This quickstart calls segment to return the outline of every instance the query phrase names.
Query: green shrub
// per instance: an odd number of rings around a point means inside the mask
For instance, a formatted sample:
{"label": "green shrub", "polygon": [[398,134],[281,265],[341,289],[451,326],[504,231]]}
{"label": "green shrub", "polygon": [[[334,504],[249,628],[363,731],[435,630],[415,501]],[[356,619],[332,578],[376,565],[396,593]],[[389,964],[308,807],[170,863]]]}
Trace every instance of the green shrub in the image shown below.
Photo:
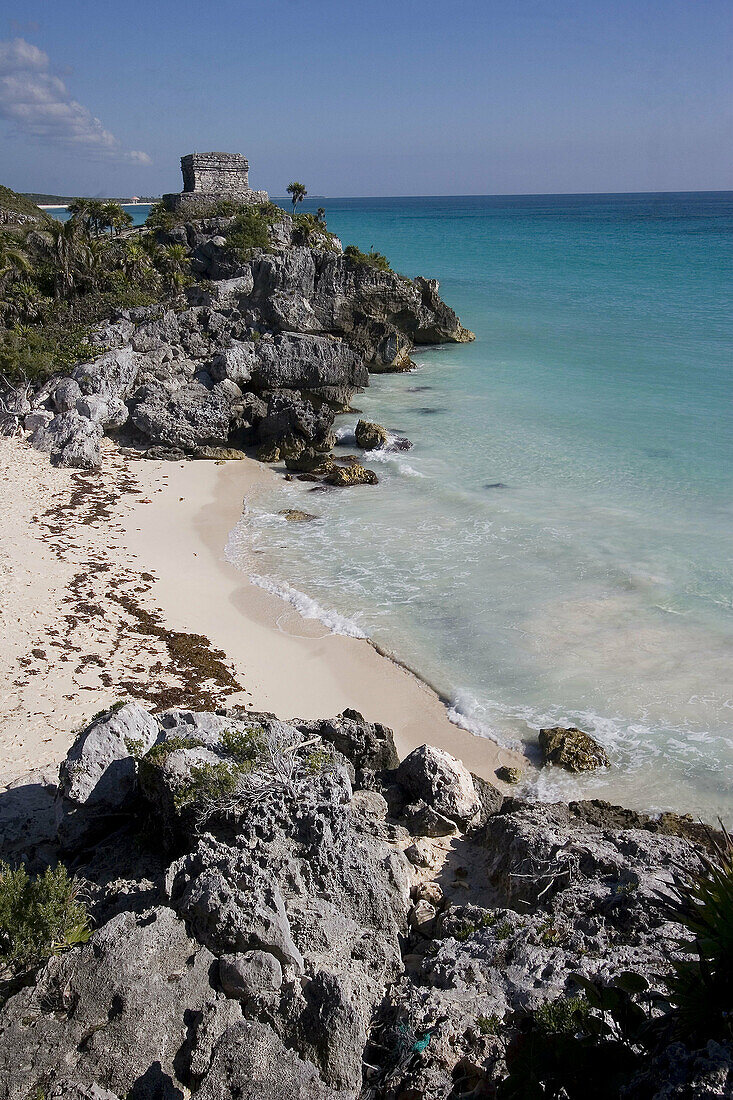
{"label": "green shrub", "polygon": [[331,760],[329,753],[324,749],[315,749],[306,756],[304,763],[308,772],[314,775],[318,775],[326,769]]}
{"label": "green shrub", "polygon": [[145,222],[145,225],[148,230],[157,230],[170,231],[175,225],[180,224],[181,220],[176,214],[171,211],[167,210],[162,202],[157,202],[152,205]]}
{"label": "green shrub", "polygon": [[0,370],[12,383],[26,378],[31,381],[41,382],[54,373],[66,371],[92,354],[92,349],[87,342],[87,329],[72,325],[64,330],[61,325],[52,324],[45,326],[17,326],[0,333]]}
{"label": "green shrub", "polygon": [[320,220],[311,213],[302,213],[293,215],[293,223],[294,227],[293,240],[296,245],[306,245],[315,249],[329,251],[337,251],[336,236],[327,229],[325,221]]}
{"label": "green shrub", "polygon": [[499,1034],[502,1026],[502,1021],[495,1013],[490,1016],[481,1015],[477,1017],[476,1024],[480,1033],[487,1036],[495,1036]]}
{"label": "green shrub", "polygon": [[368,266],[380,271],[391,273],[392,269],[388,260],[384,255],[374,250],[370,250],[367,254],[354,245],[349,245],[344,249],[344,254],[348,261],[357,266]]}
{"label": "green shrub", "polygon": [[262,753],[264,745],[264,732],[261,726],[256,726],[243,730],[224,730],[220,736],[220,748],[239,765],[245,765],[254,763]]}
{"label": "green shrub", "polygon": [[546,1035],[559,1035],[568,1036],[577,1034],[586,1030],[591,1013],[591,1007],[585,996],[580,995],[571,997],[561,997],[553,1001],[546,1002],[537,1009],[534,1014],[534,1022],[536,1029]]}
{"label": "green shrub", "polygon": [[180,811],[194,804],[204,805],[217,802],[235,791],[242,768],[223,763],[217,764],[207,763],[190,768],[190,779],[178,789],[173,797],[176,809]]}
{"label": "green shrub", "polygon": [[712,855],[700,857],[701,867],[697,874],[677,875],[672,896],[662,896],[665,915],[683,925],[694,937],[694,958],[676,962],[673,976],[669,983],[670,999],[676,1018],[677,1031],[686,1036],[693,1035],[705,1041],[712,1038],[730,1038],[733,1034],[732,994],[733,986],[733,839],[723,827],[721,840],[710,834]]}
{"label": "green shrub", "polygon": [[79,899],[76,885],[63,865],[46,869],[43,874],[31,879],[23,865],[14,871],[6,862],[0,862],[0,962],[17,971],[37,965],[49,957],[88,940],[91,933],[88,914],[84,905]]}
{"label": "green shrub", "polygon": [[6,210],[28,216],[36,219],[40,222],[51,222],[51,217],[47,212],[42,210],[33,202],[25,196],[15,192],[4,186],[0,186],[0,209]]}
{"label": "green shrub", "polygon": [[227,246],[242,260],[248,259],[256,249],[269,251],[270,245],[268,229],[273,217],[263,210],[262,206],[253,206],[244,209],[237,215],[232,225],[226,233]]}
{"label": "green shrub", "polygon": [[167,757],[179,749],[187,749],[204,747],[204,742],[196,738],[174,737],[154,744],[148,751],[143,759],[150,764],[154,766],[161,766]]}

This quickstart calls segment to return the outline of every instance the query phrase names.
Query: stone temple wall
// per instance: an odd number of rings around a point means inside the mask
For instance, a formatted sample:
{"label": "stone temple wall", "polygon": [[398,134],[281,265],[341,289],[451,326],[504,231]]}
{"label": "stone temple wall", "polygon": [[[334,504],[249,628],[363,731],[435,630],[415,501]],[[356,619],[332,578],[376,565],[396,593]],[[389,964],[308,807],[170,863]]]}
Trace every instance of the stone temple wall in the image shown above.
{"label": "stone temple wall", "polygon": [[181,158],[181,166],[183,177],[183,192],[213,193],[235,197],[249,192],[248,174],[249,166],[247,159],[239,154],[215,153],[199,153],[187,155]]}
{"label": "stone temple wall", "polygon": [[189,154],[181,158],[181,165],[184,188],[181,193],[163,195],[162,200],[167,209],[190,216],[202,216],[212,204],[222,200],[230,200],[242,204],[255,204],[268,201],[268,194],[264,191],[254,191],[249,188],[248,177],[249,164],[244,155],[212,152]]}

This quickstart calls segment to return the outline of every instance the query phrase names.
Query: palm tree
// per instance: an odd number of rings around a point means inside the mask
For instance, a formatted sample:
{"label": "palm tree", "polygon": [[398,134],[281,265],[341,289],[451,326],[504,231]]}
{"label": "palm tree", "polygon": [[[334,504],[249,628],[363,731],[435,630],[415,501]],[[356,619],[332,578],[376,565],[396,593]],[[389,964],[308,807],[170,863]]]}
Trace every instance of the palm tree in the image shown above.
{"label": "palm tree", "polygon": [[180,244],[173,244],[166,247],[159,252],[159,264],[167,284],[169,290],[174,291],[180,290],[186,284],[188,271],[188,252],[185,246]]}
{"label": "palm tree", "polygon": [[67,205],[67,210],[70,216],[70,220],[74,220],[83,228],[89,231],[92,217],[92,200],[85,198],[77,198]]}
{"label": "palm tree", "polygon": [[0,235],[0,282],[4,282],[7,276],[14,277],[31,270],[31,263],[23,248],[11,236]]}
{"label": "palm tree", "polygon": [[5,304],[6,316],[17,321],[30,322],[37,320],[41,311],[41,296],[36,285],[26,280],[20,280],[15,282],[6,298]]}
{"label": "palm tree", "polygon": [[119,235],[122,229],[132,226],[133,218],[118,202],[110,201],[103,204],[101,212],[104,228],[109,228],[110,231]]}
{"label": "palm tree", "polygon": [[48,228],[53,240],[52,248],[54,261],[54,294],[56,298],[71,298],[85,280],[85,273],[95,266],[91,247],[93,243],[88,236],[88,231],[80,217],[78,221],[74,216],[64,223],[56,223]]}
{"label": "palm tree", "polygon": [[304,185],[297,181],[289,183],[286,190],[291,197],[293,208],[293,215],[295,212],[297,203],[302,202],[307,195],[307,191]]}

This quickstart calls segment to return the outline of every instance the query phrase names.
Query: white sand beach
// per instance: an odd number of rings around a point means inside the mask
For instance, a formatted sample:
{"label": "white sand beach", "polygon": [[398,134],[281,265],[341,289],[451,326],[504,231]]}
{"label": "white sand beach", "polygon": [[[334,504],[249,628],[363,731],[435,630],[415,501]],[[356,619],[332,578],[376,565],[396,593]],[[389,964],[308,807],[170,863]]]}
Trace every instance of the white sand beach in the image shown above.
{"label": "white sand beach", "polygon": [[293,608],[253,584],[223,556],[228,534],[241,515],[242,502],[279,475],[254,461],[173,463],[134,459],[106,442],[101,472],[58,470],[25,443],[3,438],[0,442],[0,500],[5,520],[0,540],[2,639],[0,643],[0,782],[8,782],[34,768],[55,764],[63,758],[76,732],[92,715],[124,697],[138,698],[149,706],[195,705],[197,700],[271,711],[282,717],[328,717],[350,707],[393,728],[401,756],[422,742],[441,746],[464,760],[473,772],[493,780],[496,767],[521,761],[517,754],[453,726],[439,697],[419,679],[362,640],[330,634],[321,623],[303,620]]}

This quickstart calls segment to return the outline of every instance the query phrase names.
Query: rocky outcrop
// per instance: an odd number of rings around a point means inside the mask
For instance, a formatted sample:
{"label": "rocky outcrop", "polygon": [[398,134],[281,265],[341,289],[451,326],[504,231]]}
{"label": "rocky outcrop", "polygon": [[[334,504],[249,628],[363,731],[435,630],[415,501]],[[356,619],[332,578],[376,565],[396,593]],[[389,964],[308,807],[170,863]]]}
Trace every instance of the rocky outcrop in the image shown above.
{"label": "rocky outcrop", "polygon": [[401,763],[395,773],[395,780],[405,795],[408,813],[413,818],[416,810],[428,809],[451,826],[466,826],[480,809],[480,801],[470,774],[462,763],[443,750],[428,746],[421,746],[409,754]]}
{"label": "rocky outcrop", "polygon": [[38,974],[36,983],[12,997],[0,1013],[0,1095],[6,1100],[24,1100],[50,1085],[60,1090],[68,1081],[87,1089],[97,1085],[117,1096],[175,1096],[174,1085],[196,1047],[196,1021],[224,999],[211,985],[210,976],[215,961],[210,952],[188,936],[184,924],[170,908],[155,908],[140,914],[123,912],[95,931],[90,943],[63,956],[51,958]]}
{"label": "rocky outcrop", "polygon": [[[312,229],[308,247],[294,242],[300,238],[291,218],[285,214],[269,226],[271,249],[244,260],[227,242],[234,218],[199,218],[161,235],[162,243],[175,243],[189,250],[193,272],[203,280],[187,289],[185,302],[127,310],[99,326],[91,338],[100,354],[74,367],[71,378],[53,380],[22,413],[34,445],[49,452],[54,464],[92,468],[99,464],[101,435],[112,432],[128,443],[199,455],[208,447],[276,446],[293,437],[320,451],[331,452],[334,417],[349,407],[354,392],[368,385],[369,371],[409,368],[413,345],[473,339],[438,295],[438,283],[421,279],[411,280],[344,255],[332,235]],[[336,473],[337,484],[374,483],[376,475],[354,476]],[[367,447],[385,444],[386,432],[376,426]]]}
{"label": "rocky outcrop", "polygon": [[56,817],[59,837],[64,844],[76,844],[98,829],[108,828],[110,821],[128,804],[136,784],[135,752],[143,753],[152,747],[159,733],[158,723],[137,703],[130,703],[97,718],[76,740],[61,767],[58,787]]}
{"label": "rocky outcrop", "polygon": [[[286,723],[238,708],[213,714],[174,710],[155,716],[132,703],[98,718],[80,734],[61,770],[53,819],[53,790],[37,782],[24,802],[15,789],[0,798],[2,830],[32,870],[66,859],[91,910],[92,936],[6,987],[0,1013],[0,1100],[24,1100],[38,1094],[74,1100],[171,1097],[348,1100],[510,1095],[527,1049],[523,1041],[551,1002],[574,1004],[582,981],[633,998],[626,1019],[661,1012],[643,991],[662,989],[666,973],[691,945],[657,900],[679,874],[699,866],[695,823],[672,815],[658,820],[600,802],[545,805],[502,796],[442,750],[422,745],[399,763],[391,731],[350,710],[332,719]],[[699,1050],[662,1038],[641,1056],[620,1045],[608,1074],[600,1047],[583,1070],[596,1095],[725,1097],[731,1081],[731,1051],[720,1036]],[[554,1073],[563,1068],[562,1032],[556,1032]],[[30,828],[30,806],[39,810]]]}

